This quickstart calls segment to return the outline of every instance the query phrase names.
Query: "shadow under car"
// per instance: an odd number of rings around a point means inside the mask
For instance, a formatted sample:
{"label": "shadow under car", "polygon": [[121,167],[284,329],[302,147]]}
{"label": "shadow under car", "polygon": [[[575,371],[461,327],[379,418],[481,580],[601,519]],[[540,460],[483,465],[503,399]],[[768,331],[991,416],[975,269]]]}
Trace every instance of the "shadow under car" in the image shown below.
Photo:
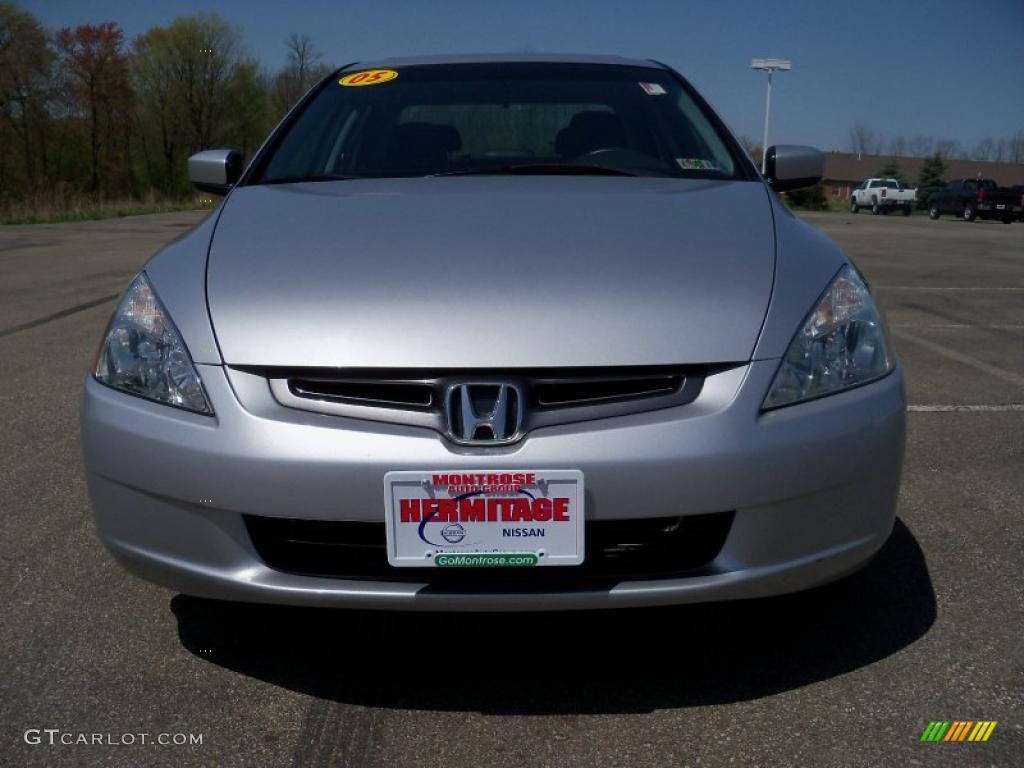
{"label": "shadow under car", "polygon": [[885,658],[924,636],[936,619],[936,600],[922,550],[908,528],[898,518],[891,537],[867,568],[836,582],[808,591],[772,598],[645,609],[541,613],[432,613],[335,610],[220,602],[179,595],[171,600],[183,646],[201,659],[269,683],[328,700],[371,707],[512,714],[581,714],[630,713],[749,700],[783,692],[843,674]]}

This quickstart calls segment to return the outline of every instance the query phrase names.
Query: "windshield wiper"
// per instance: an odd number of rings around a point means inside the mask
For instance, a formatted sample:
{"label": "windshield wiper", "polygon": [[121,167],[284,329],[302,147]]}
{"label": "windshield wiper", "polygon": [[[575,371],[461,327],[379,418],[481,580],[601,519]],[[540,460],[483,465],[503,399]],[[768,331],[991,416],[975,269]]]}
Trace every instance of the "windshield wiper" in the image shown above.
{"label": "windshield wiper", "polygon": [[596,165],[588,165],[563,163],[538,163],[534,164],[512,164],[471,169],[463,169],[427,174],[427,178],[450,176],[473,175],[531,174],[546,175],[595,175],[618,176],[638,176],[638,173],[618,168]]}
{"label": "windshield wiper", "polygon": [[340,174],[325,174],[308,174],[274,178],[260,181],[261,184],[277,184],[296,183],[339,180],[348,180],[364,178],[356,175]]}

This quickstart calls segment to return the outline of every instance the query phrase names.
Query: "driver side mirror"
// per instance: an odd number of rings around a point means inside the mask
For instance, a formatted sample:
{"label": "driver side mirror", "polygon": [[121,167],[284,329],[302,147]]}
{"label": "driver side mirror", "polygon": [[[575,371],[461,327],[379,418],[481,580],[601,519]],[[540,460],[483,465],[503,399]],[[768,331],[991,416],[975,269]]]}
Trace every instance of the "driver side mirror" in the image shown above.
{"label": "driver side mirror", "polygon": [[780,192],[812,186],[822,180],[824,167],[824,153],[812,147],[795,145],[776,145],[768,148],[765,160],[765,176],[776,192]]}
{"label": "driver side mirror", "polygon": [[240,177],[243,169],[242,157],[240,153],[229,149],[204,150],[191,156],[188,161],[188,173],[190,182],[200,191],[221,195],[227,194]]}

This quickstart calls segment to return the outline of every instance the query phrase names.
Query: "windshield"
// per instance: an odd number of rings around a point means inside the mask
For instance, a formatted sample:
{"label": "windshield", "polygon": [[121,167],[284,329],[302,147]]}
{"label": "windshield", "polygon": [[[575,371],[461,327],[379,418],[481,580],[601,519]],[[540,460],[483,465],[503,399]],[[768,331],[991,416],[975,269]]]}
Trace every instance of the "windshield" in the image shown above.
{"label": "windshield", "polygon": [[354,68],[340,73],[316,93],[261,160],[248,184],[339,178],[400,177],[479,173],[572,173],[709,178],[745,178],[725,138],[714,127],[711,119],[672,74],[664,69],[598,64],[432,64],[373,70]]}

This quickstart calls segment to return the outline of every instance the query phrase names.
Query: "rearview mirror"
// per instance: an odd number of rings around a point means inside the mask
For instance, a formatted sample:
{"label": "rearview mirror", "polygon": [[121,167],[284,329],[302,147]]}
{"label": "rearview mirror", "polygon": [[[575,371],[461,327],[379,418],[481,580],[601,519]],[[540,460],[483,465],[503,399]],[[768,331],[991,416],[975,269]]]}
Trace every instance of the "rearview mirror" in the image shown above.
{"label": "rearview mirror", "polygon": [[202,151],[191,156],[188,161],[188,171],[190,182],[200,191],[221,195],[225,195],[239,179],[243,170],[242,163],[242,156],[238,152],[228,149],[216,149]]}
{"label": "rearview mirror", "polygon": [[768,148],[765,160],[765,176],[775,191],[779,192],[812,186],[822,179],[824,167],[824,153],[812,147],[795,145],[776,145]]}

